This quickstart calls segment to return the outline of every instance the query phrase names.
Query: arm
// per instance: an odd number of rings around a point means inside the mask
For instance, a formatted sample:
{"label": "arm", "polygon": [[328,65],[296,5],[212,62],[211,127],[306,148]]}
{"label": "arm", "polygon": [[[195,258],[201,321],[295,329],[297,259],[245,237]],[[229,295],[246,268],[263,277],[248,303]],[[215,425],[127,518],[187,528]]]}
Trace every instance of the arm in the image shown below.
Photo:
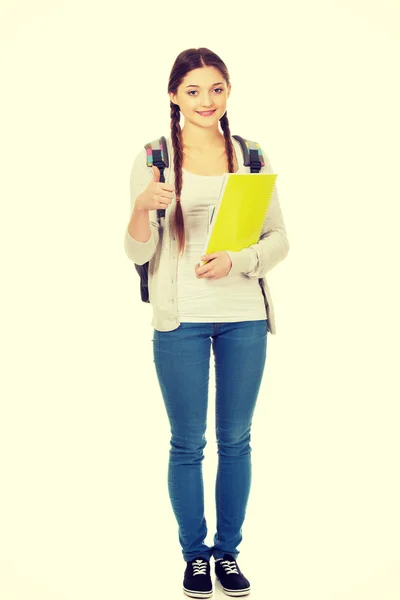
{"label": "arm", "polygon": [[[289,247],[286,231],[277,191],[275,183],[270,202],[258,243],[252,245],[237,252],[228,250],[227,252],[232,262],[232,266],[228,276],[243,273],[251,278],[261,278],[287,256]],[[265,164],[261,169],[259,173],[273,173],[272,167],[264,151],[263,153]]]}
{"label": "arm", "polygon": [[135,202],[138,197],[146,188],[152,179],[153,175],[152,169],[147,166],[146,159],[146,151],[144,147],[136,156],[131,170],[130,179],[130,220],[128,225],[125,230],[124,245],[125,252],[130,260],[139,265],[142,265],[150,260],[155,254],[159,240],[159,227],[156,210],[144,211],[135,208]]}

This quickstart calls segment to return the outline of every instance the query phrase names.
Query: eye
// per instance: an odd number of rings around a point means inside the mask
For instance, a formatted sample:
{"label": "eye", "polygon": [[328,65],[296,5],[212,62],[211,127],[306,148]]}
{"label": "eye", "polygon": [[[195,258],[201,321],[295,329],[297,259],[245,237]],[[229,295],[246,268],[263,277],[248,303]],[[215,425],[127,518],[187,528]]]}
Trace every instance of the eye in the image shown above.
{"label": "eye", "polygon": [[[214,88],[214,91],[218,91],[217,90],[221,92],[223,91],[223,88]],[[192,90],[188,92],[188,95],[192,95],[193,92],[197,92],[197,90]]]}

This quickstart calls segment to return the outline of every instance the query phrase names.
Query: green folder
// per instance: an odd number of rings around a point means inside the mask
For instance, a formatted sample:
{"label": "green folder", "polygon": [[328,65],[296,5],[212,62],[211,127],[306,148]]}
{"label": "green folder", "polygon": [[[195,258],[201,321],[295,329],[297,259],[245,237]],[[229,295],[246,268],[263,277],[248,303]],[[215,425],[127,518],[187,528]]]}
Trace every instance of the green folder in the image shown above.
{"label": "green folder", "polygon": [[[213,214],[205,246],[204,254],[225,250],[238,251],[258,242],[259,240],[277,176],[277,174],[255,173],[225,173],[222,183],[221,190]],[[200,261],[201,266],[208,261]]]}

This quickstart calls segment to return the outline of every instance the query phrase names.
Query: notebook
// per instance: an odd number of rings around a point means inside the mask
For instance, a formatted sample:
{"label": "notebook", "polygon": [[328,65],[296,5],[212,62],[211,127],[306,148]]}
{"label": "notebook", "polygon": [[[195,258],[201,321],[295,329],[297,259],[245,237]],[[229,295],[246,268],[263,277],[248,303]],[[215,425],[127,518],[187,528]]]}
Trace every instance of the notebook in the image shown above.
{"label": "notebook", "polygon": [[[277,174],[263,173],[225,173],[216,205],[208,208],[211,220],[204,250],[204,254],[225,250],[238,251],[258,242],[259,240],[277,176]],[[201,266],[208,261],[200,261]]]}

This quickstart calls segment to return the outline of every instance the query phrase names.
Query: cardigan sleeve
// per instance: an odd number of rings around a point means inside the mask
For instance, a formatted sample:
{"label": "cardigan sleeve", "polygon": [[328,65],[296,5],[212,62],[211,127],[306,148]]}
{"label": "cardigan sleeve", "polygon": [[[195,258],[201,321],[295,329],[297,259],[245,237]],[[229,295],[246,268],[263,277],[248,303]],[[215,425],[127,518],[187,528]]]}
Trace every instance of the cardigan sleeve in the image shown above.
{"label": "cardigan sleeve", "polygon": [[[157,210],[150,210],[149,213],[151,236],[148,241],[142,242],[135,240],[129,233],[128,228],[129,224],[125,227],[124,248],[128,258],[138,265],[142,265],[149,261],[154,255],[159,241],[159,224],[157,218]],[[134,160],[130,175],[130,204],[129,221],[133,211],[135,202],[138,195],[146,189],[150,182],[153,176],[153,172],[152,168],[147,166],[146,155],[146,150],[144,147],[136,156]]]}
{"label": "cardigan sleeve", "polygon": [[[289,248],[288,240],[284,221],[277,191],[275,183],[270,201],[264,221],[259,241],[255,244],[236,252],[227,250],[232,262],[231,269],[227,276],[243,273],[251,278],[261,278],[287,256]],[[263,153],[265,164],[261,169],[259,173],[274,173],[270,162],[264,151]]]}

